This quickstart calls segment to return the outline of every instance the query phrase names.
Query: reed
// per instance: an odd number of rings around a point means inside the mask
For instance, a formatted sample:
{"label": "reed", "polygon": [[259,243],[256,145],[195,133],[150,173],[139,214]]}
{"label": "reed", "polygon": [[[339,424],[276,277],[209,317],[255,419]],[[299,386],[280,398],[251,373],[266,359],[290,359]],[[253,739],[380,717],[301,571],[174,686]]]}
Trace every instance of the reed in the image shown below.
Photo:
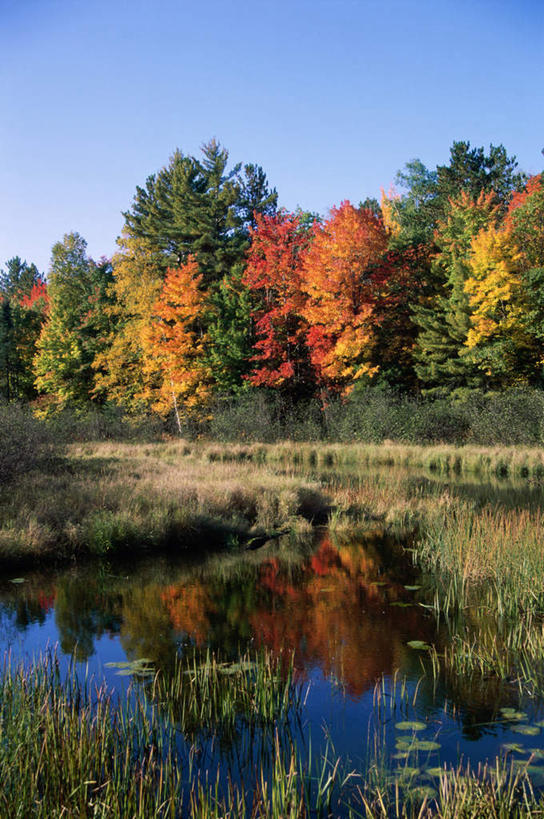
{"label": "reed", "polygon": [[193,443],[191,449],[194,455],[213,462],[246,461],[280,463],[284,465],[298,465],[327,467],[352,465],[365,466],[389,466],[425,468],[432,472],[447,474],[474,474],[482,476],[514,476],[538,478],[544,476],[544,449],[539,447],[511,446],[507,447],[489,446],[435,444],[425,445],[395,443],[387,441],[380,444],[338,443],[301,443],[291,441],[272,444],[247,444]]}

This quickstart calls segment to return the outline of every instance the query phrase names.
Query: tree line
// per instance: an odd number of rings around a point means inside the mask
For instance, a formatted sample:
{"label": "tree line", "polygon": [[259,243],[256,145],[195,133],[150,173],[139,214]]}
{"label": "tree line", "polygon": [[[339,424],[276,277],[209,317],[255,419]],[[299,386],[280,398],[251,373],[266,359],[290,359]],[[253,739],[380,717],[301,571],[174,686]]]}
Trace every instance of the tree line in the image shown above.
{"label": "tree line", "polygon": [[373,384],[386,385],[406,394],[463,397],[477,390],[489,393],[513,387],[544,385],[544,188],[542,175],[527,177],[501,145],[475,149],[467,142],[454,142],[448,163],[430,170],[419,160],[410,161],[396,177],[397,187],[356,205],[344,200],[325,216],[299,210],[292,213],[278,207],[278,196],[260,165],[229,165],[228,152],[213,139],[197,158],[176,151],[165,166],[137,188],[113,259],[90,259],[84,238],[71,232],[53,247],[48,278],[19,257],[9,260],[0,275],[0,393],[5,401],[33,400],[44,412],[71,406],[117,404],[130,411],[152,410],[180,417],[204,412],[218,396],[234,396],[254,390],[272,390],[294,402],[317,397],[324,407],[330,399]]}

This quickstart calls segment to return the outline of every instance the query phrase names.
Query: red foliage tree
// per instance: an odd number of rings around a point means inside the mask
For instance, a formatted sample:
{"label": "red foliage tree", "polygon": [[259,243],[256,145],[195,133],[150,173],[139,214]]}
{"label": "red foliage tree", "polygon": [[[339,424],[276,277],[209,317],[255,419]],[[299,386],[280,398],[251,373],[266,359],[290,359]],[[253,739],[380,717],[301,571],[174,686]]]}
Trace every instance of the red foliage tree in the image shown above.
{"label": "red foliage tree", "polygon": [[306,297],[301,289],[301,263],[309,245],[310,235],[299,216],[281,211],[271,216],[255,214],[256,226],[251,231],[251,241],[243,283],[257,296],[257,307],[254,314],[256,338],[254,361],[256,365],[249,379],[254,386],[287,387],[303,392],[313,382],[308,353],[305,341],[307,327],[301,315]]}

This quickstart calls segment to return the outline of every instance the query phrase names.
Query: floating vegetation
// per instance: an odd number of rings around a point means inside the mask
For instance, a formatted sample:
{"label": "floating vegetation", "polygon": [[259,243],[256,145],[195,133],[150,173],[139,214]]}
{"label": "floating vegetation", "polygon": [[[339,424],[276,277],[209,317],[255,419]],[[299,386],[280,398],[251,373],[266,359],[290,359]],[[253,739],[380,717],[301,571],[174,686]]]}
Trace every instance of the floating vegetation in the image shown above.
{"label": "floating vegetation", "polygon": [[395,727],[397,730],[408,731],[414,731],[416,732],[424,730],[427,726],[424,722],[411,721],[404,721],[396,723]]}
{"label": "floating vegetation", "polygon": [[427,650],[431,649],[431,646],[425,642],[420,640],[412,640],[407,642],[407,645],[411,648],[415,650]]}

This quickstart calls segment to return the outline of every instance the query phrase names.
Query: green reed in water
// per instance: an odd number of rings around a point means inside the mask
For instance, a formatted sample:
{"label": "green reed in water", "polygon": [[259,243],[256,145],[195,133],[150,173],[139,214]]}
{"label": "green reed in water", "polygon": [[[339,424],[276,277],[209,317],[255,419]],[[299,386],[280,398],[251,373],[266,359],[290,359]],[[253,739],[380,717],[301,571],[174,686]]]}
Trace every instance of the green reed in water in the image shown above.
{"label": "green reed in water", "polygon": [[[27,669],[6,662],[0,682],[0,816],[19,817],[170,817],[293,819],[300,817],[445,817],[542,817],[544,808],[533,790],[526,765],[515,767],[499,760],[475,770],[461,767],[449,770],[421,765],[423,755],[428,756],[428,742],[414,741],[415,767],[410,760],[395,767],[386,761],[385,748],[378,740],[369,766],[350,771],[329,745],[321,757],[280,740],[278,726],[291,707],[303,707],[289,674],[281,676],[277,661],[263,654],[227,666],[207,654],[202,664],[181,662],[168,680],[156,675],[152,684],[138,685],[118,699],[103,686],[79,681],[73,673],[62,680],[55,657],[43,657]],[[219,731],[221,725],[231,724],[232,715],[243,713],[246,719],[275,725],[269,759],[261,758],[249,781],[235,781],[226,769],[212,773],[198,768],[191,750],[184,756],[179,749],[179,709],[163,707],[168,698],[196,700],[194,707],[186,705],[186,724],[201,719]],[[401,720],[417,705],[418,689],[412,692],[401,678],[394,678],[390,691],[383,682],[375,691],[378,724],[396,714]],[[399,722],[398,729],[416,737],[419,724]],[[228,694],[224,679],[231,681],[233,690]],[[211,694],[211,705],[204,705],[203,698]]]}
{"label": "green reed in water", "polygon": [[191,733],[199,729],[228,732],[242,716],[246,724],[277,726],[301,705],[299,688],[292,680],[292,664],[288,658],[283,671],[279,661],[263,654],[243,657],[237,664],[220,663],[208,654],[202,665],[179,662],[166,680],[158,673],[151,684],[151,701],[146,695],[150,686],[138,685],[124,697],[116,698],[105,686],[79,681],[73,672],[62,679],[54,656],[40,657],[29,669],[6,661],[0,681],[0,816],[5,817],[44,817],[77,816],[131,817],[180,816],[196,798],[197,778],[193,754],[180,752],[176,736],[179,731]]}
{"label": "green reed in water", "polygon": [[191,736],[203,730],[209,733],[220,729],[223,738],[232,736],[237,732],[239,719],[243,719],[245,726],[275,726],[279,722],[286,721],[302,707],[305,696],[302,686],[293,680],[293,659],[291,654],[279,659],[268,652],[262,652],[254,656],[246,653],[235,662],[222,662],[208,650],[203,657],[196,654],[190,662],[179,661],[169,673],[156,675],[149,696],[159,707],[160,711],[186,735]]}

